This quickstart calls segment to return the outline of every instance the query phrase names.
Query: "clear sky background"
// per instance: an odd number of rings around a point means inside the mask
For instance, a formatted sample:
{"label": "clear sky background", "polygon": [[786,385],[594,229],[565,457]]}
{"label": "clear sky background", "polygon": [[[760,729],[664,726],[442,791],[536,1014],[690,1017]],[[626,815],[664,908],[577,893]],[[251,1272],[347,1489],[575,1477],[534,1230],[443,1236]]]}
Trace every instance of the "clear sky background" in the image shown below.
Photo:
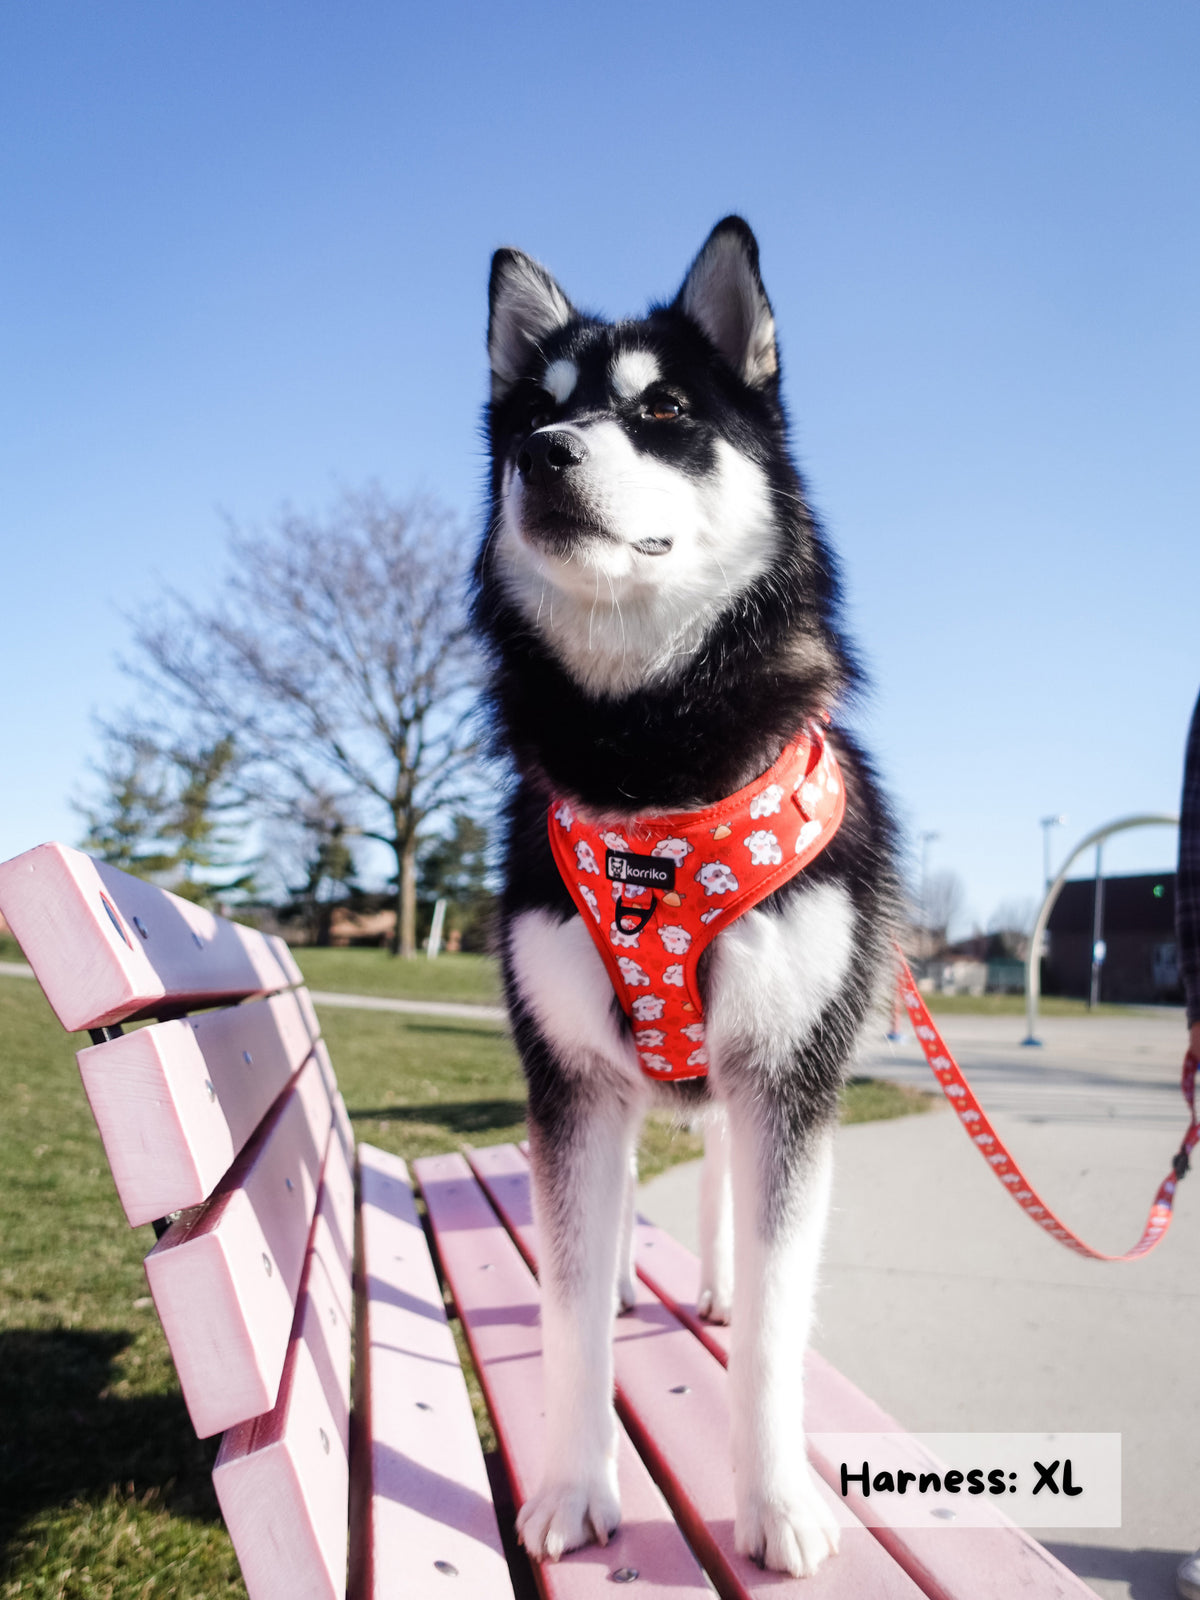
{"label": "clear sky background", "polygon": [[[224,516],[260,525],[284,502],[319,511],[341,486],[376,477],[394,494],[428,489],[477,521],[481,502],[484,296],[490,251],[513,242],[546,261],[578,303],[616,315],[671,294],[713,221],[736,209],[756,228],[777,317],[799,461],[844,564],[850,623],[875,685],[857,716],[912,839],[933,830],[930,868],[955,868],[967,883],[967,920],[1039,892],[1044,814],[1067,813],[1054,850],[1119,814],[1176,809],[1187,721],[1200,684],[1200,204],[1200,7],[1192,0],[1136,5],[1101,0],[824,0],[776,5],[596,6],[118,0],[102,7],[42,0],[0,12],[0,576],[4,649],[0,858],[81,828],[68,804],[98,746],[91,720],[132,698],[116,664],[128,629],[121,612],[150,608],[165,582],[203,596],[224,562]],[[1160,829],[1112,846],[1114,871],[1169,866],[1174,836]]]}

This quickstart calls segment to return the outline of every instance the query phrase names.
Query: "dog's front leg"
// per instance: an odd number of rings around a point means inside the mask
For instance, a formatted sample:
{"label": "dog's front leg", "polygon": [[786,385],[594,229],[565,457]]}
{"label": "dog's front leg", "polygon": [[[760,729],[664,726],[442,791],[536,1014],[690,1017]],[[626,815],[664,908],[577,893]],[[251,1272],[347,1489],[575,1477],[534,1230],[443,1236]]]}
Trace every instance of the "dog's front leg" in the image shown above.
{"label": "dog's front leg", "polygon": [[737,1549],[773,1570],[808,1576],[838,1547],[838,1524],[814,1480],[806,1458],[804,1431],[803,1360],[811,1322],[815,1280],[827,1213],[832,1169],[832,1129],[814,1128],[801,1138],[783,1132],[763,1102],[746,1097],[729,1103],[736,1262],[732,1346],[730,1364],[732,1449],[736,1503],[735,1540]]}
{"label": "dog's front leg", "polygon": [[517,1523],[521,1540],[534,1558],[554,1558],[595,1538],[603,1545],[621,1519],[616,1471],[617,1425],[613,1404],[612,1323],[622,1217],[636,1127],[636,1113],[615,1094],[576,1080],[562,1083],[555,1099],[552,1126],[540,1121],[531,1102],[530,1137],[535,1216],[539,1234],[546,1431],[546,1463],[542,1483],[523,1505]]}
{"label": "dog's front leg", "polygon": [[700,1199],[700,1233],[701,1279],[697,1308],[700,1318],[724,1325],[729,1322],[733,1296],[733,1227],[730,1158],[730,1132],[723,1110],[714,1110],[706,1119],[704,1134],[704,1151]]}

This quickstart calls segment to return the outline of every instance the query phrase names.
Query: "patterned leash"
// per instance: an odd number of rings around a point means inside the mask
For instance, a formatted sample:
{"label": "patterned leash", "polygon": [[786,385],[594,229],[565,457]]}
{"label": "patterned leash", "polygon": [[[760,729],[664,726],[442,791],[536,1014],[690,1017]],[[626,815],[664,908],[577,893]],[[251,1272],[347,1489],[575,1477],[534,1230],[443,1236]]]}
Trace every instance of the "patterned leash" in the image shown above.
{"label": "patterned leash", "polygon": [[1189,1154],[1200,1138],[1195,1099],[1197,1060],[1189,1053],[1184,1059],[1181,1090],[1191,1118],[1179,1150],[1154,1199],[1142,1236],[1132,1249],[1119,1256],[1093,1249],[1062,1223],[1039,1197],[993,1128],[932,1019],[907,963],[900,957],[900,993],[928,1063],[969,1136],[996,1175],[1022,1209],[1055,1239],[1085,1257],[1107,1261],[1127,1261],[1146,1255],[1160,1243],[1170,1225],[1176,1187],[1189,1168]]}

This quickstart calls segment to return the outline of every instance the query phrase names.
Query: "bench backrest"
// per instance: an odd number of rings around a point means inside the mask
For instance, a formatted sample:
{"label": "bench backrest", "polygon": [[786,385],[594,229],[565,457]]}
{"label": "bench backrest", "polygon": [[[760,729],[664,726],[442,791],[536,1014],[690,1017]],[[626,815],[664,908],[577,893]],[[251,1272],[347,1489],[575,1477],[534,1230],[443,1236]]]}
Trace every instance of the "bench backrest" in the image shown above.
{"label": "bench backrest", "polygon": [[[60,844],[46,844],[0,866],[0,908],[64,1028],[89,1030],[95,1042],[77,1052],[80,1069],[126,1214],[133,1225],[154,1221],[161,1236],[145,1260],[147,1275],[196,1431],[202,1438],[229,1429],[214,1481],[254,1600],[332,1600],[345,1594],[353,1237],[353,1136],[301,975],[284,942],[232,922]],[[126,1034],[122,1024],[158,1018]]]}

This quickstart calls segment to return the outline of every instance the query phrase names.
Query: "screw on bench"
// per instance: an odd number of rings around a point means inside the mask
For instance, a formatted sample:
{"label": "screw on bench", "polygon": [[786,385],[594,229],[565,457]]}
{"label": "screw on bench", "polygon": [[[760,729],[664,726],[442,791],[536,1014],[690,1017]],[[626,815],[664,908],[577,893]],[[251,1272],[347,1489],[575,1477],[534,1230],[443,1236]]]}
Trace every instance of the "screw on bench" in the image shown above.
{"label": "screw on bench", "polygon": [[610,1581],[621,1584],[628,1583],[636,1580],[639,1576],[638,1568],[624,1567],[610,1573]]}
{"label": "screw on bench", "polygon": [[448,1561],[438,1560],[433,1563],[436,1570],[444,1575],[451,1576],[458,1576],[458,1569]]}

